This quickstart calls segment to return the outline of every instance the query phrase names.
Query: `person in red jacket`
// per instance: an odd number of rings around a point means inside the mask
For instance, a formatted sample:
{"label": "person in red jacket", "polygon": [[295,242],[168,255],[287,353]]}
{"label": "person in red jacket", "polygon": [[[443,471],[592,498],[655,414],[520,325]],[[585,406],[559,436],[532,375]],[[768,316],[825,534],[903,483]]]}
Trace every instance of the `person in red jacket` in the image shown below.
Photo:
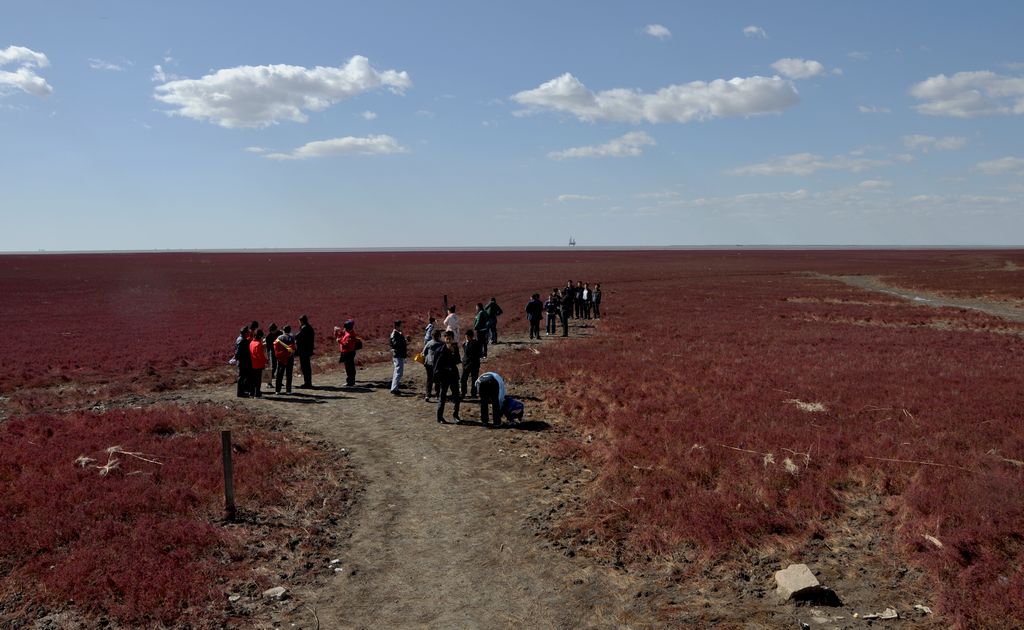
{"label": "person in red jacket", "polygon": [[249,344],[249,348],[251,356],[251,373],[252,377],[249,384],[252,389],[250,393],[253,397],[262,397],[261,389],[262,375],[264,369],[267,363],[267,359],[263,341],[264,337],[264,333],[262,329],[258,329],[253,340]]}
{"label": "person in red jacket", "polygon": [[361,347],[361,342],[354,332],[354,321],[350,319],[344,322],[343,326],[343,330],[335,332],[339,345],[340,355],[339,362],[344,364],[346,373],[346,387],[353,387],[355,384],[355,377],[356,373],[355,362],[356,351]]}

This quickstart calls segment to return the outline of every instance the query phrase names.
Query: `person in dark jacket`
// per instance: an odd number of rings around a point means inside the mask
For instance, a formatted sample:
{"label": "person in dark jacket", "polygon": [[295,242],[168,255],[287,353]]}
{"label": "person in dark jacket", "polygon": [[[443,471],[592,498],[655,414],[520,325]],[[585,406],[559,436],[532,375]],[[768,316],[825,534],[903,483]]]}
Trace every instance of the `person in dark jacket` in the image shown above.
{"label": "person in dark jacket", "polygon": [[481,358],[482,344],[480,339],[476,338],[475,331],[471,329],[466,331],[467,340],[463,343],[463,349],[462,364],[463,368],[461,380],[461,396],[465,397],[467,393],[467,385],[471,385],[470,396],[477,396],[475,381],[479,373]]}
{"label": "person in dark jacket", "polygon": [[248,327],[243,327],[240,331],[235,343],[234,359],[238,368],[237,397],[249,397],[251,390],[250,382],[252,369],[252,364],[249,344],[250,340],[250,331]]}
{"label": "person in dark jacket", "polygon": [[593,297],[593,310],[595,319],[600,320],[600,311],[601,299],[602,295],[600,283],[597,283],[594,290]]}
{"label": "person in dark jacket", "polygon": [[461,359],[458,346],[455,340],[455,334],[451,331],[444,331],[444,346],[439,352],[435,362],[435,377],[438,381],[440,386],[436,417],[438,423],[446,423],[444,416],[444,410],[449,392],[454,400],[454,410],[453,417],[457,425],[460,421],[459,411],[460,405],[459,378],[459,366]]}
{"label": "person in dark jacket", "polygon": [[306,315],[299,316],[300,328],[296,335],[297,349],[296,353],[299,358],[303,381],[298,387],[308,389],[313,387],[312,380],[312,373],[311,360],[314,353],[314,346],[315,332],[313,328],[309,323]]}
{"label": "person in dark jacket", "polygon": [[577,281],[574,293],[574,311],[576,319],[582,319],[584,315],[583,312],[584,306],[583,292],[584,294],[584,283],[581,281]]}
{"label": "person in dark jacket", "polygon": [[569,305],[569,309],[568,311],[570,319],[574,310],[575,288],[573,283],[570,279],[567,283],[566,286],[562,291],[562,312],[565,313],[565,304],[567,301]]}
{"label": "person in dark jacket", "polygon": [[274,322],[269,327],[268,331],[264,339],[265,351],[269,361],[270,370],[268,382],[268,385],[273,386],[273,382],[276,374],[277,364],[276,356],[274,352],[274,343],[281,332]]}
{"label": "person in dark jacket", "polygon": [[525,308],[527,319],[529,323],[529,339],[540,339],[540,324],[544,310],[544,306],[539,298],[539,294],[535,293],[531,297]]}
{"label": "person in dark jacket", "polygon": [[498,344],[497,329],[497,318],[504,313],[501,308],[497,303],[495,297],[491,297],[488,303],[484,309],[488,316],[489,320],[488,322],[489,342],[494,344]]}
{"label": "person in dark jacket", "polygon": [[438,355],[445,345],[441,340],[441,330],[433,330],[431,340],[425,344],[423,349],[424,359],[424,366],[427,378],[425,401],[430,402],[431,393],[436,391],[437,395],[440,395],[439,389],[439,385],[434,376],[434,369]]}
{"label": "person in dark jacket", "polygon": [[490,317],[487,313],[482,303],[477,303],[477,311],[475,315],[472,327],[476,338],[481,345],[481,357],[486,358],[489,334],[489,323]]}
{"label": "person in dark jacket", "polygon": [[400,395],[399,389],[402,377],[404,373],[404,363],[407,357],[407,341],[401,330],[402,324],[401,320],[395,320],[393,324],[394,328],[389,338],[389,344],[392,351],[393,359],[393,375],[390,389],[390,393],[394,395]]}
{"label": "person in dark jacket", "polygon": [[574,289],[567,288],[562,298],[561,306],[562,337],[568,337],[568,322],[570,318],[572,318],[574,303],[573,297]]}
{"label": "person in dark jacket", "polygon": [[544,310],[546,315],[545,334],[548,336],[555,334],[556,330],[559,307],[558,290],[553,288],[544,304]]}

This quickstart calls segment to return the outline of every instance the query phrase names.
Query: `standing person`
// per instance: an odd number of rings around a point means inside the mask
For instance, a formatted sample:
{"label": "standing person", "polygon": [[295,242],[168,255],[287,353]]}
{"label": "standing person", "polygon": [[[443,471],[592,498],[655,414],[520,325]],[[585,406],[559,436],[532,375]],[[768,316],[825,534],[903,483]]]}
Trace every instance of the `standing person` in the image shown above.
{"label": "standing person", "polygon": [[582,292],[583,313],[585,319],[591,319],[592,293],[589,283],[586,283]]}
{"label": "standing person", "polygon": [[481,424],[486,426],[488,422],[488,407],[492,408],[493,424],[497,428],[501,423],[502,411],[505,403],[506,389],[505,383],[501,376],[494,372],[487,372],[480,376],[476,383],[479,394],[479,400]]}
{"label": "standing person", "polygon": [[339,345],[340,355],[339,362],[344,364],[346,373],[346,387],[352,387],[355,385],[355,377],[356,373],[355,360],[356,353],[361,345],[361,341],[357,337],[354,332],[354,320],[349,319],[344,322],[343,327],[343,331],[337,337]]}
{"label": "standing person", "polygon": [[573,295],[574,290],[568,287],[562,298],[561,307],[562,337],[568,337],[568,320],[572,317],[574,302],[572,295]]}
{"label": "standing person", "polygon": [[485,308],[485,311],[489,317],[488,322],[489,342],[494,344],[498,343],[497,329],[498,317],[503,314],[503,311],[496,301],[495,297],[491,297]]}
{"label": "standing person", "polygon": [[250,340],[249,349],[251,357],[252,371],[252,377],[249,383],[250,394],[254,397],[258,398],[262,396],[261,388],[263,371],[267,364],[266,348],[264,342],[264,334],[262,329],[257,329],[254,339]]}
{"label": "standing person", "polygon": [[594,315],[595,319],[600,320],[601,289],[600,283],[597,283],[594,290],[593,303]]}
{"label": "standing person", "polygon": [[424,367],[426,371],[427,379],[425,401],[430,402],[431,393],[436,389],[439,396],[439,383],[435,378],[435,368],[437,357],[444,345],[441,339],[441,331],[435,329],[432,333],[432,339],[426,343],[423,350],[424,358]]}
{"label": "standing person", "polygon": [[446,328],[446,332],[452,332],[455,338],[456,343],[458,343],[460,334],[459,327],[459,319],[456,313],[456,305],[452,305],[447,308],[449,312],[443,322]]}
{"label": "standing person", "polygon": [[276,356],[274,352],[274,342],[281,333],[276,324],[272,322],[264,339],[265,353],[269,360],[270,371],[268,381],[268,386],[273,386],[273,381],[276,373],[277,363]]}
{"label": "standing person", "polygon": [[314,353],[314,346],[315,332],[313,328],[309,323],[306,315],[299,316],[300,328],[296,335],[297,349],[297,355],[299,358],[303,381],[298,387],[308,389],[313,387],[312,382],[312,374],[311,359]]}
{"label": "standing person", "polygon": [[578,320],[583,318],[583,299],[584,283],[581,281],[577,281],[574,296],[574,304],[575,316]]}
{"label": "standing person", "polygon": [[404,373],[404,363],[407,357],[407,341],[401,330],[402,324],[402,320],[395,320],[393,324],[394,327],[389,339],[389,343],[393,356],[393,366],[394,370],[390,389],[390,393],[394,395],[400,395],[399,389],[402,377]]}
{"label": "standing person", "polygon": [[435,318],[428,314],[428,323],[425,328],[424,333],[424,345],[428,344],[432,340],[435,327]]}
{"label": "standing person", "polygon": [[235,346],[234,359],[238,368],[239,374],[237,384],[237,397],[248,397],[251,390],[249,383],[251,376],[251,369],[252,365],[251,354],[249,350],[250,330],[248,327],[242,327],[235,342]]}
{"label": "standing person", "polygon": [[459,350],[453,331],[444,331],[444,347],[439,351],[435,363],[435,377],[438,381],[440,387],[436,417],[438,423],[446,423],[444,416],[444,409],[449,392],[454,400],[454,410],[453,417],[456,424],[460,423],[459,409],[460,405],[459,378],[459,365],[461,361]]}
{"label": "standing person", "polygon": [[558,315],[559,305],[557,288],[552,290],[544,304],[544,309],[546,316],[545,335],[549,336],[555,334],[556,330],[556,323]]}
{"label": "standing person", "polygon": [[274,342],[274,352],[277,363],[275,374],[275,393],[280,394],[283,380],[285,381],[286,393],[291,393],[292,389],[293,368],[296,349],[296,339],[291,333],[291,325],[285,325],[281,333]]}
{"label": "standing person", "polygon": [[575,288],[572,281],[569,280],[562,292],[562,312],[565,313],[565,302],[569,302],[569,316],[571,319],[574,306],[575,294]]}
{"label": "standing person", "polygon": [[544,305],[539,299],[539,294],[534,293],[525,308],[527,319],[529,323],[529,339],[540,339],[540,323],[544,309]]}
{"label": "standing person", "polygon": [[474,330],[470,329],[466,331],[467,340],[463,343],[463,353],[462,362],[463,370],[461,380],[461,396],[465,397],[467,393],[467,380],[471,387],[470,396],[477,396],[475,381],[479,373],[481,358],[482,343],[476,336]]}
{"label": "standing person", "polygon": [[474,318],[473,327],[476,338],[481,345],[481,357],[486,358],[487,354],[488,336],[488,325],[489,317],[482,303],[477,303],[477,311]]}

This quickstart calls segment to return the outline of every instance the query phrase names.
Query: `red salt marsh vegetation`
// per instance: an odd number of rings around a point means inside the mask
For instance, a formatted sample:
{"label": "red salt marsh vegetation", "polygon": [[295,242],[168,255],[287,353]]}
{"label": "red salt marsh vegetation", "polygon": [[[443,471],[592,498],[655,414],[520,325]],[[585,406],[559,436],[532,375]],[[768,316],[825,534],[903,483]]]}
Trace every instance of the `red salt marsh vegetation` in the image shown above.
{"label": "red salt marsh vegetation", "polygon": [[[682,575],[768,546],[805,554],[810,540],[835,545],[851,537],[847,528],[854,511],[872,511],[872,525],[890,533],[891,556],[922,571],[933,591],[935,612],[959,627],[1023,626],[1024,462],[1024,326],[974,311],[932,308],[850,287],[822,275],[871,275],[895,286],[981,299],[1024,300],[1024,256],[1020,251],[946,252],[908,251],[622,251],[338,254],[179,254],[3,257],[0,261],[0,317],[11,330],[24,331],[32,343],[0,346],[0,382],[9,417],[2,429],[62,424],[88,434],[92,425],[62,407],[89,407],[98,399],[232,380],[226,361],[238,327],[250,321],[292,323],[304,311],[318,329],[322,369],[333,363],[330,326],[353,316],[372,353],[398,316],[415,335],[428,310],[437,313],[445,293],[468,321],[474,304],[494,295],[506,310],[502,329],[525,328],[520,311],[529,295],[576,279],[604,285],[603,319],[581,337],[501,359],[499,370],[518,384],[530,382],[544,392],[545,407],[569,419],[579,434],[551,447],[595,471],[580,508],[561,525],[579,543],[590,541],[625,564],[669,559],[683,563]],[[63,458],[61,475],[83,475]],[[53,473],[19,463],[33,478]],[[7,561],[23,572],[24,556]],[[25,419],[43,407],[52,414]],[[153,453],[157,446],[129,448]]]}
{"label": "red salt marsh vegetation", "polygon": [[[27,626],[50,611],[75,611],[64,622],[90,627],[112,622],[130,627],[205,624],[214,619],[245,618],[245,608],[229,606],[226,593],[257,595],[280,577],[270,570],[293,571],[329,545],[329,533],[321,526],[338,518],[348,497],[327,455],[311,444],[274,431],[252,426],[246,418],[217,407],[159,405],[142,408],[121,408],[99,413],[84,411],[16,417],[0,424],[0,478],[4,487],[0,524],[0,616],[6,628]],[[222,523],[224,503],[221,476],[221,427],[238,426],[233,436],[233,455],[240,523]]]}

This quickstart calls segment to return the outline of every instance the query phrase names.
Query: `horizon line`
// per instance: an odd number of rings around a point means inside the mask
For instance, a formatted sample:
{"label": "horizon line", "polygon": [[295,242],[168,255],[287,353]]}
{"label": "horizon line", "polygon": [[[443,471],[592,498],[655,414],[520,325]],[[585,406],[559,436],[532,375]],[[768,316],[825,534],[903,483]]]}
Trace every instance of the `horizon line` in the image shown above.
{"label": "horizon line", "polygon": [[120,254],[199,253],[213,254],[244,253],[262,254],[269,253],[392,253],[415,252],[495,252],[536,251],[540,252],[575,251],[713,251],[755,250],[768,251],[817,251],[876,250],[1011,250],[1024,249],[1024,245],[957,244],[905,245],[833,244],[789,245],[753,244],[712,245],[673,245],[655,246],[633,245],[591,246],[506,246],[484,247],[387,247],[313,248],[195,248],[51,250],[45,249],[0,251],[0,256],[33,255]]}

